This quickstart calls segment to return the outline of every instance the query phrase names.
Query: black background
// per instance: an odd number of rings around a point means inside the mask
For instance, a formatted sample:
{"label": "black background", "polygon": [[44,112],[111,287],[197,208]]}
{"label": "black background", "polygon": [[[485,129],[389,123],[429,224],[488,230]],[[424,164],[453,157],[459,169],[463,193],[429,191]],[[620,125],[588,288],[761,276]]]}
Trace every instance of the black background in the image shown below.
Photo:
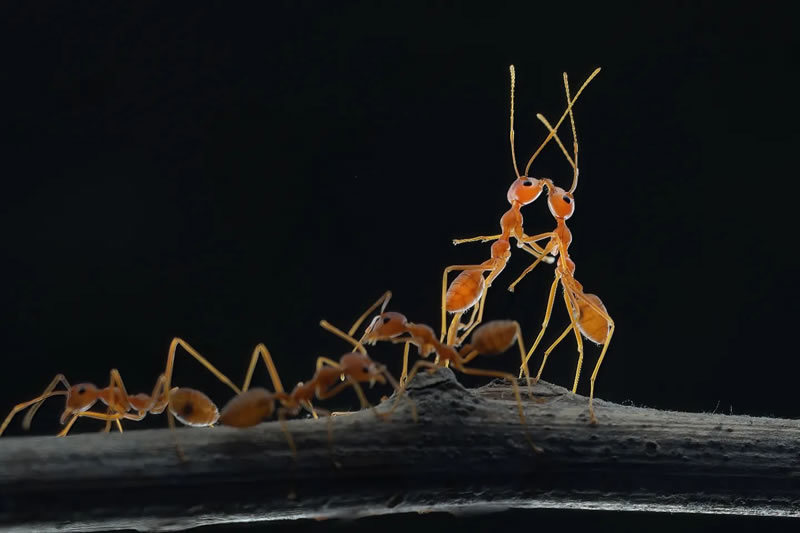
{"label": "black background", "polygon": [[[130,391],[149,391],[162,368],[170,338],[181,335],[238,382],[255,343],[267,343],[287,384],[310,376],[317,355],[339,356],[348,346],[317,327],[323,317],[344,328],[386,289],[395,291],[391,308],[438,328],[440,275],[446,265],[487,259],[489,244],[451,245],[450,239],[496,232],[513,175],[508,145],[508,64],[517,65],[517,149],[522,166],[546,133],[534,113],[556,119],[565,106],[560,72],[567,71],[575,89],[596,66],[604,68],[575,106],[582,164],[570,252],[584,287],[600,295],[618,326],[598,381],[599,397],[667,409],[797,417],[797,363],[793,333],[797,323],[795,228],[798,50],[792,17],[778,9],[722,4],[607,7],[497,4],[472,7],[448,2],[425,8],[353,3],[341,5],[301,2],[260,8],[214,3],[170,5],[155,2],[42,4],[3,3],[2,62],[2,263],[4,287],[0,323],[4,354],[0,390],[3,409],[37,394],[58,371],[73,381],[105,382],[110,368],[119,368]],[[553,267],[539,267],[512,295],[504,289],[530,261],[517,250],[488,295],[487,318],[517,318],[531,343],[541,322]],[[221,405],[231,395],[198,365],[183,357],[177,364],[175,383],[204,389]],[[570,169],[553,143],[535,163],[532,173],[569,186]],[[573,338],[566,340],[552,358],[544,379],[570,385],[576,354]],[[554,224],[542,198],[524,209],[527,234],[548,231]],[[57,432],[58,402],[34,423],[36,434]],[[399,348],[381,345],[372,354],[398,371]],[[558,303],[544,347],[566,326],[567,315]],[[514,371],[512,355],[480,364]],[[587,364],[591,367],[600,349],[587,343]],[[84,420],[77,426],[92,432],[98,424]],[[349,394],[338,407],[356,406]],[[586,371],[580,390],[589,391]]]}

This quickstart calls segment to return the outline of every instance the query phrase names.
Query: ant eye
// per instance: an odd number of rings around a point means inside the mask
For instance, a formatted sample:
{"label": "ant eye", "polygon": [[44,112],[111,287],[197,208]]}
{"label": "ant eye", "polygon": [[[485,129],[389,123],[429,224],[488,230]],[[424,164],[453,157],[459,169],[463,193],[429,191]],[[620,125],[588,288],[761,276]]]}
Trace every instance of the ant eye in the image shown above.
{"label": "ant eye", "polygon": [[80,387],[77,392],[78,392],[79,396],[80,395],[84,394],[86,392],[86,388],[84,387]]}
{"label": "ant eye", "polygon": [[370,370],[368,366],[364,366],[362,370],[365,373],[369,373],[369,369]]}
{"label": "ant eye", "polygon": [[391,318],[389,317],[384,317],[383,322],[385,324],[389,322],[390,322]]}
{"label": "ant eye", "polygon": [[525,187],[528,187],[533,186],[533,182],[530,180],[526,180],[522,182]]}
{"label": "ant eye", "polygon": [[572,203],[571,202],[571,199],[567,196],[565,196],[561,199],[568,204]]}

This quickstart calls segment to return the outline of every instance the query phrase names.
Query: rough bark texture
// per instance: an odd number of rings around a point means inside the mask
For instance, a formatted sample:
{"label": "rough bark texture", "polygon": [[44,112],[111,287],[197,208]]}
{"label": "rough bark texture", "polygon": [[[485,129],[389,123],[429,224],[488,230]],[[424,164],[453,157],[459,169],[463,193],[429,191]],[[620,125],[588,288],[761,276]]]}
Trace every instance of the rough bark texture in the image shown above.
{"label": "rough bark texture", "polygon": [[408,389],[419,411],[419,421],[414,424],[405,405],[387,422],[366,411],[332,419],[333,447],[329,448],[326,420],[296,420],[288,424],[300,452],[295,462],[277,422],[265,423],[246,431],[227,428],[177,430],[188,460],[182,463],[175,454],[173,435],[167,430],[132,430],[122,434],[83,434],[61,439],[50,437],[0,438],[0,530],[81,531],[119,528],[177,530],[211,523],[277,519],[347,517],[427,510],[450,511],[532,507],[584,508],[612,510],[653,510],[760,515],[800,516],[800,421],[671,412],[596,402],[599,425],[589,425],[586,399],[544,382],[534,388],[535,400],[524,398],[530,436],[543,451],[536,454],[526,440],[509,384],[495,383],[476,390],[464,389],[447,369],[431,374],[421,373]]}

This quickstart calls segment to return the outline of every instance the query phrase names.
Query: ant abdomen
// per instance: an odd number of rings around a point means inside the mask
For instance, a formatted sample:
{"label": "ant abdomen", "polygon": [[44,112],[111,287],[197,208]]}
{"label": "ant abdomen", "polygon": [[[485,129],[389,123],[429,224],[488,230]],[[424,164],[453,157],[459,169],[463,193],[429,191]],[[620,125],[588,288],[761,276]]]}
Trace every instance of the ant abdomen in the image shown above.
{"label": "ant abdomen", "polygon": [[606,309],[600,298],[596,294],[584,293],[582,299],[578,299],[578,310],[579,314],[578,325],[584,336],[599,345],[604,344],[608,336],[609,328],[608,320],[584,300],[588,300],[597,307],[606,312]]}
{"label": "ant abdomen", "polygon": [[446,310],[452,313],[465,311],[477,303],[484,289],[485,285],[483,274],[483,270],[463,270],[453,281],[447,290],[445,300]]}
{"label": "ant abdomen", "polygon": [[263,388],[257,387],[240,394],[233,398],[225,405],[220,414],[219,419],[219,423],[229,426],[241,428],[254,426],[271,417],[275,409],[275,394]]}
{"label": "ant abdomen", "polygon": [[480,326],[473,332],[471,342],[471,347],[482,355],[498,355],[503,353],[509,349],[514,342],[519,329],[518,322],[510,320],[495,320],[486,323]]}
{"label": "ant abdomen", "polygon": [[198,390],[187,388],[176,388],[170,391],[169,400],[169,410],[181,423],[188,426],[205,427],[213,425],[219,418],[219,411],[213,401],[206,395]]}

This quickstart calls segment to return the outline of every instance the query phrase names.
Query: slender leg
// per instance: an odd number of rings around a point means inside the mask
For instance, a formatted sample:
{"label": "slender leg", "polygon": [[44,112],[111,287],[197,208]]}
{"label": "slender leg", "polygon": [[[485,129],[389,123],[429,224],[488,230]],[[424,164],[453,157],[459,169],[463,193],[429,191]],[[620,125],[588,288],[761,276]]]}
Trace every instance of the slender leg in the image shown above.
{"label": "slender leg", "polygon": [[504,235],[501,234],[494,234],[496,235],[482,236],[478,236],[469,238],[459,239],[453,239],[453,245],[459,245],[464,243],[475,242],[479,241],[484,242],[493,241],[499,239]]}
{"label": "slender leg", "polygon": [[281,394],[285,392],[276,367],[269,351],[263,343],[259,343],[255,348],[252,354],[250,364],[242,388],[242,392],[248,391],[259,356],[262,358],[268,370],[275,392]]}
{"label": "slender leg", "polygon": [[521,273],[518,277],[513,283],[509,285],[508,290],[513,293],[515,286],[529,273],[542,261],[542,258],[547,257],[547,255],[555,246],[554,241],[551,241],[545,249],[545,254],[538,258]]}
{"label": "slender leg", "polygon": [[317,358],[316,369],[318,369],[325,365],[336,367],[340,367],[340,364],[338,362],[326,357],[321,356]]}
{"label": "slender leg", "polygon": [[[458,331],[461,319],[464,313],[460,311],[455,313],[452,319],[447,333],[446,340],[445,339],[446,344],[451,345],[454,341]],[[438,353],[437,356],[438,359]]]}
{"label": "slender leg", "polygon": [[544,353],[543,359],[536,377],[534,378],[534,382],[538,382],[540,378],[547,360],[550,354],[554,349],[569,333],[573,328],[571,323],[565,329],[559,336]]}
{"label": "slender leg", "polygon": [[[25,405],[33,405],[23,419],[22,426],[26,431],[29,430],[32,420],[38,409],[41,407],[43,400],[52,396],[62,394],[50,394],[59,383],[63,384],[66,390],[62,393],[68,397],[70,386],[63,374],[57,374],[48,386],[39,397],[29,402],[25,402]],[[25,407],[19,408],[19,410],[17,405],[0,428],[0,434],[1,436],[13,416],[20,410],[25,409]]]}
{"label": "slender leg", "polygon": [[[532,356],[539,344],[549,323],[554,303],[555,294],[561,277],[557,270],[557,272],[549,293],[545,314],[540,331],[538,335],[523,361],[519,374],[520,378],[528,369],[527,363]],[[538,382],[542,372],[543,364],[534,380],[534,382]]]}
{"label": "slender leg", "polygon": [[578,326],[578,317],[576,317],[578,307],[576,302],[572,298],[565,289],[563,293],[564,298],[571,320],[571,325],[575,335],[577,347],[579,354],[572,391],[573,395],[576,392],[583,361],[584,352],[583,348],[582,335]]}
{"label": "slender leg", "polygon": [[324,329],[330,332],[348,342],[353,345],[353,347],[361,353],[367,355],[366,350],[362,344],[350,335],[340,330],[325,320],[320,321],[320,326]]}
{"label": "slender leg", "polygon": [[52,396],[66,396],[68,391],[52,391],[41,395],[29,401],[16,405],[5,419],[0,429],[0,435],[2,435],[12,419],[17,413],[38,402],[40,402]]}
{"label": "slender leg", "polygon": [[78,414],[74,414],[61,432],[58,433],[57,437],[62,437],[66,436],[77,419],[78,418]]}
{"label": "slender leg", "polygon": [[405,341],[404,345],[403,362],[402,371],[400,379],[401,384],[406,382],[407,375],[408,369],[408,364],[410,343]]}
{"label": "slender leg", "polygon": [[171,342],[168,354],[166,369],[164,373],[166,377],[165,384],[165,388],[167,391],[171,389],[171,383],[175,354],[178,346],[180,346],[204,366],[223,383],[227,385],[238,395],[241,391],[236,385],[190,345],[180,338],[176,337]]}
{"label": "slender leg", "polygon": [[288,429],[286,418],[286,410],[281,407],[278,411],[278,420],[280,424],[281,429],[285,436],[288,444],[291,450],[293,458],[296,462],[297,458],[297,448],[295,444],[294,440],[291,434]]}
{"label": "slender leg", "polygon": [[517,379],[511,374],[506,372],[478,369],[471,368],[462,366],[459,370],[463,373],[469,375],[496,377],[504,379],[511,383],[514,394],[517,404],[519,417],[525,433],[526,439],[536,453],[541,453],[542,449],[535,445],[530,436],[528,430],[527,422],[523,407]]}
{"label": "slender leg", "polygon": [[381,305],[381,313],[383,313],[392,296],[392,291],[387,291],[373,304],[357,319],[348,332],[348,335],[352,336],[364,320],[376,309]]}

